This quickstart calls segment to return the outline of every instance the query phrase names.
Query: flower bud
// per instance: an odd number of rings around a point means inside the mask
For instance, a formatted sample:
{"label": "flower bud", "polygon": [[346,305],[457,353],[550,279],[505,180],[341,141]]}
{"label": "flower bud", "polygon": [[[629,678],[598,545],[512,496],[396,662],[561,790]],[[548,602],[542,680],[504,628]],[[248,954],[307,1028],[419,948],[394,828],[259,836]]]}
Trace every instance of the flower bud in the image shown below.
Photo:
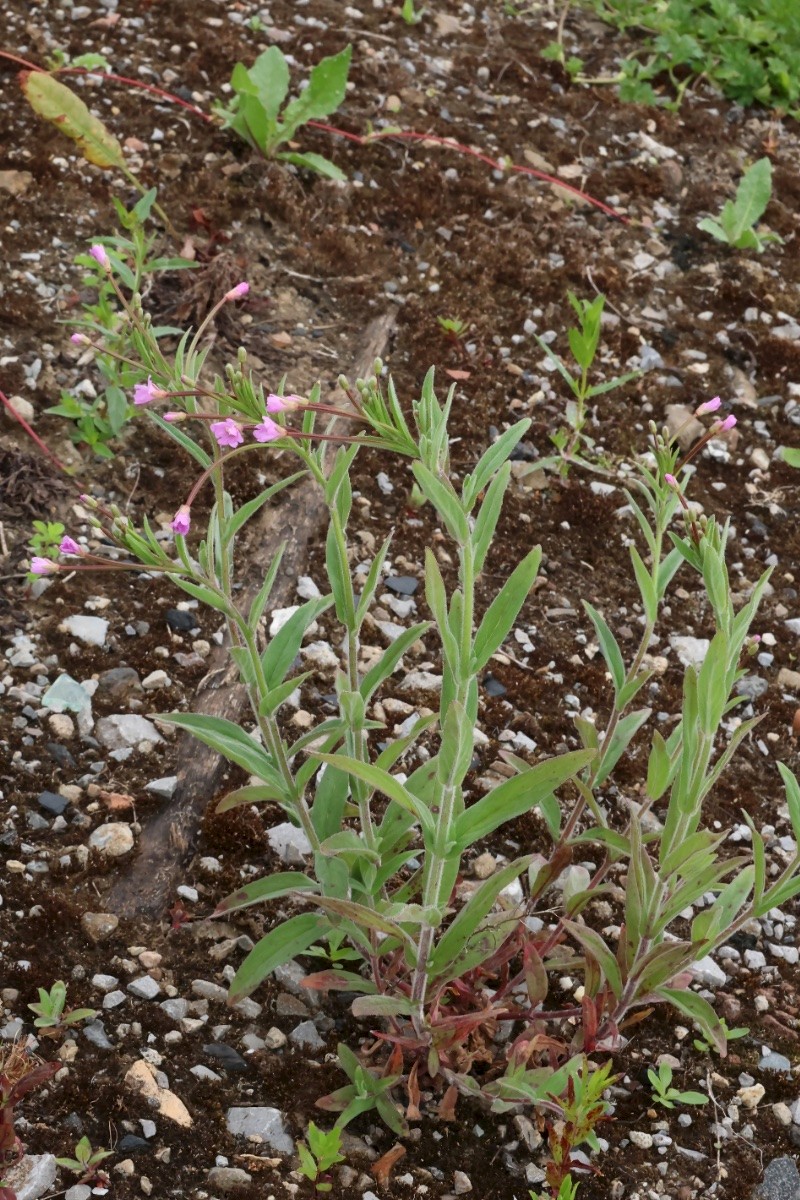
{"label": "flower bud", "polygon": [[177,534],[185,536],[189,532],[191,521],[191,511],[189,505],[183,505],[177,511],[171,523],[171,528]]}
{"label": "flower bud", "polygon": [[249,283],[243,281],[236,285],[227,292],[224,297],[224,301],[234,301],[247,295],[250,289]]}
{"label": "flower bud", "polygon": [[100,244],[93,244],[90,249],[89,254],[100,266],[107,270],[110,270],[110,261],[104,247]]}
{"label": "flower bud", "polygon": [[716,411],[721,407],[721,398],[718,396],[700,405],[695,411],[695,416],[700,417]]}

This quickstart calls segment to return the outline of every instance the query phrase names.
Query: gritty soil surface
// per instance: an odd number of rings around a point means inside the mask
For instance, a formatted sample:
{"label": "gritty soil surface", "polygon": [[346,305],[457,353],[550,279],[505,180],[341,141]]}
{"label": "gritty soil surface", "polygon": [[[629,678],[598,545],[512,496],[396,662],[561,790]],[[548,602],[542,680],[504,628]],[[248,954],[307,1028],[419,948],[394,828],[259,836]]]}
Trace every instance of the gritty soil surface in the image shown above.
{"label": "gritty soil surface", "polygon": [[[196,255],[200,271],[159,281],[145,301],[164,321],[196,323],[229,284],[247,277],[252,293],[215,328],[218,363],[244,345],[268,385],[303,393],[319,378],[325,397],[357,358],[367,324],[388,312],[397,316],[384,356],[406,407],[432,365],[441,391],[455,383],[453,472],[465,473],[494,436],[523,415],[532,418],[484,582],[484,606],[524,552],[541,542],[544,568],[512,636],[483,681],[474,794],[509,747],[533,761],[577,744],[573,715],[607,716],[611,694],[582,598],[599,608],[624,645],[634,646],[640,614],[627,548],[637,533],[622,488],[621,468],[645,448],[648,420],[681,424],[682,412],[719,393],[739,424],[700,455],[690,496],[731,526],[729,564],[734,591],[742,599],[768,564],[775,570],[755,627],[762,637],[741,715],[763,717],[707,804],[707,824],[746,841],[743,809],[766,835],[772,873],[794,848],[776,762],[798,767],[792,725],[798,706],[798,476],[775,455],[800,432],[800,363],[797,126],[732,106],[698,86],[678,113],[621,105],[610,90],[577,88],[539,53],[555,33],[553,12],[505,15],[502,3],[431,3],[420,25],[408,26],[388,1],[274,0],[261,10],[255,2],[110,0],[71,9],[6,0],[6,49],[38,63],[54,50],[104,52],[116,73],[163,87],[209,112],[236,62],[275,42],[302,68],[352,42],[352,88],[335,124],[358,134],[387,124],[455,140],[488,156],[548,172],[614,207],[614,218],[556,186],[430,142],[386,140],[364,145],[314,129],[302,133],[302,147],[332,157],[348,177],[342,186],[264,162],[229,135],[174,104],[111,82],[72,78],[73,85],[124,142],[131,167],[158,195],[179,236],[163,248]],[[60,419],[44,413],[64,389],[100,386],[91,355],[69,344],[66,325],[88,297],[72,257],[115,227],[111,196],[135,199],[124,183],[85,164],[67,141],[28,110],[9,63],[2,62],[0,209],[5,267],[0,286],[0,387],[32,405],[32,426],[71,474],[65,478],[5,412],[0,437],[0,637],[6,661],[0,681],[0,985],[0,1050],[31,1034],[35,989],[68,980],[70,1005],[100,1009],[99,1019],[65,1041],[40,1039],[39,1056],[64,1061],[57,1079],[25,1101],[18,1129],[31,1154],[69,1154],[81,1132],[114,1151],[107,1163],[113,1196],[214,1197],[232,1182],[208,1174],[220,1156],[245,1172],[242,1198],[312,1194],[291,1159],[227,1132],[231,1106],[279,1108],[294,1139],[315,1115],[314,1100],[343,1083],[333,1052],[340,1039],[355,1047],[369,1034],[333,999],[318,1010],[284,983],[268,982],[242,1008],[227,1009],[221,991],[251,943],[279,917],[280,907],[247,910],[229,922],[206,920],[218,900],[250,877],[283,868],[266,832],[284,818],[276,807],[215,815],[216,794],[189,850],[176,849],[172,900],[156,918],[128,915],[104,934],[85,914],[104,913],[121,874],[148,883],[135,841],[165,807],[181,763],[169,728],[117,751],[96,738],[103,717],[193,709],[220,622],[158,581],[133,574],[80,575],[31,588],[25,578],[31,518],[60,519],[74,536],[89,530],[78,492],[91,492],[165,528],[195,474],[143,421],[126,430],[111,464],[78,453]],[[800,1143],[796,1050],[800,1027],[794,901],[767,922],[752,924],[697,980],[731,1024],[750,1028],[724,1061],[703,1054],[670,1012],[654,1011],[615,1058],[614,1117],[598,1130],[607,1145],[580,1190],[587,1200],[643,1195],[748,1197],[767,1163]],[[470,1186],[477,1200],[524,1198],[542,1180],[539,1130],[461,1101],[455,1122],[426,1114],[382,1189],[369,1167],[396,1139],[369,1117],[357,1122],[332,1194],[442,1197]],[[607,474],[572,471],[566,480],[528,470],[563,421],[565,392],[532,333],[567,353],[568,293],[608,296],[597,379],[641,368],[639,379],[598,399],[588,427]],[[355,467],[354,562],[363,561],[392,529],[391,573],[419,581],[410,605],[388,591],[375,618],[405,624],[427,616],[421,572],[425,546],[434,546],[447,572],[446,546],[427,509],[410,509],[411,473],[366,452]],[[682,668],[672,637],[707,638],[711,616],[688,569],[675,580],[654,647],[653,716],[605,798],[621,815],[643,784],[650,728],[669,727],[679,709]],[[696,230],[731,195],[742,166],[767,152],[774,163],[774,198],[764,219],[785,241],[760,257],[730,251]],[[625,42],[581,13],[569,13],[565,38],[595,76],[610,72]],[[676,1085],[711,1090],[706,1108],[653,1111],[645,1071],[661,1053],[676,1056]],[[89,725],[42,707],[42,695],[65,672],[93,692]],[[125,1076],[144,1059],[183,1106],[190,1129],[152,1107]],[[478,848],[497,860],[544,846],[543,824],[527,817]],[[325,713],[334,675],[324,670],[303,687],[300,710],[286,709],[289,728]],[[436,699],[402,691],[402,672],[380,697],[389,727]],[[127,827],[135,845],[113,859],[88,842],[105,822]],[[86,644],[62,625],[74,613],[108,621],[101,645]],[[316,538],[304,573],[324,586],[322,538]],[[433,637],[406,669],[438,667]],[[311,1016],[322,1044],[310,1051],[295,1030]],[[465,334],[448,339],[436,317],[461,318]],[[619,919],[618,893],[595,914],[607,925]],[[314,638],[337,644],[326,616]],[[565,1002],[579,980],[556,981]],[[220,795],[245,779],[232,769]]]}

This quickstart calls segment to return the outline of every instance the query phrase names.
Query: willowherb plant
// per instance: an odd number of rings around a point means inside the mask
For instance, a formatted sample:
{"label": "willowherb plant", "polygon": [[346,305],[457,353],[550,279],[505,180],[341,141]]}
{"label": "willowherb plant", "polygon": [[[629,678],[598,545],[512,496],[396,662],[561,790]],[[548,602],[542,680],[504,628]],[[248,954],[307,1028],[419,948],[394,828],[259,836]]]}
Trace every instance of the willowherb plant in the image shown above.
{"label": "willowherb plant", "polygon": [[561,359],[539,335],[534,335],[537,342],[569,388],[573,398],[568,400],[565,407],[566,427],[551,434],[550,438],[557,450],[557,455],[537,461],[526,473],[538,470],[554,470],[563,476],[567,475],[572,464],[593,471],[605,473],[597,460],[594,439],[584,431],[588,417],[587,403],[595,397],[605,394],[638,377],[641,372],[631,372],[597,384],[590,384],[590,374],[598,351],[605,297],[599,293],[592,302],[576,297],[572,292],[568,292],[569,303],[578,319],[578,325],[568,329],[568,342],[578,370],[574,375]]}
{"label": "willowherb plant", "polygon": [[[387,1052],[365,1063],[346,1045],[338,1053],[349,1083],[318,1103],[338,1116],[337,1127],[373,1107],[397,1133],[419,1118],[422,1090],[438,1094],[440,1114],[451,1113],[460,1094],[480,1099],[498,1113],[535,1104],[548,1125],[553,1156],[552,1189],[561,1193],[571,1166],[570,1146],[604,1116],[609,1067],[593,1058],[623,1045],[623,1032],[658,1004],[671,1004],[724,1054],[725,1034],[712,1005],[690,988],[692,966],[747,923],[800,891],[800,850],[775,878],[766,879],[764,842],[752,823],[754,859],[721,854],[725,833],[703,828],[703,803],[755,722],[724,723],[741,698],[732,694],[756,641],[748,634],[770,572],[756,582],[746,603],[735,612],[725,562],[727,527],[697,513],[684,494],[689,461],[711,437],[735,424],[734,416],[717,419],[682,461],[674,438],[655,426],[628,500],[643,543],[629,552],[642,607],[640,642],[628,660],[602,613],[585,605],[611,680],[608,718],[600,725],[575,717],[582,748],[531,764],[507,753],[515,773],[475,800],[467,789],[479,708],[479,678],[510,633],[536,579],[542,551],[532,547],[481,613],[475,589],[492,547],[511,473],[510,456],[530,425],[526,419],[506,430],[461,480],[450,467],[448,423],[453,393],[440,403],[430,373],[407,415],[381,371],[347,389],[352,410],[321,404],[317,388],[306,398],[266,393],[248,370],[244,350],[222,378],[202,383],[204,325],[167,359],[136,296],[127,303],[101,247],[96,254],[129,317],[127,335],[148,382],[138,385],[135,404],[198,463],[201,472],[173,519],[174,545],[87,498],[93,525],[131,556],[122,569],[168,574],[178,587],[223,615],[253,714],[252,731],[212,716],[180,713],[158,718],[190,732],[249,773],[252,782],[224,797],[218,811],[267,802],[278,805],[309,839],[308,871],[284,871],[244,884],[217,906],[217,916],[290,896],[302,910],[276,923],[247,956],[230,985],[231,1002],[250,994],[286,959],[327,948],[330,965],[307,976],[306,987],[355,993],[351,1011],[377,1029]],[[364,668],[359,639],[386,567],[390,538],[354,573],[347,534],[352,502],[350,469],[362,445],[408,458],[416,484],[455,550],[455,580],[447,584],[433,551],[425,555],[425,596],[432,619],[410,627]],[[252,603],[242,607],[236,587],[236,536],[260,507],[305,474],[316,482],[329,510],[325,558],[331,594],[307,600],[268,641],[261,626],[282,556],[279,548]],[[612,774],[652,712],[633,704],[653,677],[647,655],[668,587],[682,565],[696,573],[707,597],[715,629],[704,664],[684,671],[682,711],[668,738],[653,730],[640,802],[623,822],[612,808]],[[402,736],[373,751],[371,705],[412,644],[435,633],[442,656],[439,714],[421,718]],[[343,664],[336,677],[337,712],[296,738],[285,735],[280,709],[309,676],[292,668],[308,628],[325,611],[335,617],[343,634]],[[464,863],[479,842],[533,809],[542,816],[546,838],[473,888],[461,886]],[[268,446],[294,454],[300,468],[235,509],[224,485],[228,463]],[[618,934],[594,928],[588,906],[625,875]],[[215,491],[205,537],[190,544],[192,504],[206,481]],[[61,545],[72,570],[118,567],[68,536]],[[550,998],[550,976],[568,971],[583,980],[567,1005]],[[800,784],[781,766],[795,835],[800,842]],[[685,935],[677,936],[672,927],[691,905],[698,911]],[[507,1044],[492,1041],[499,1022],[513,1023]],[[216,309],[247,292],[243,283],[225,294]],[[699,406],[697,417],[718,412],[720,399]]]}

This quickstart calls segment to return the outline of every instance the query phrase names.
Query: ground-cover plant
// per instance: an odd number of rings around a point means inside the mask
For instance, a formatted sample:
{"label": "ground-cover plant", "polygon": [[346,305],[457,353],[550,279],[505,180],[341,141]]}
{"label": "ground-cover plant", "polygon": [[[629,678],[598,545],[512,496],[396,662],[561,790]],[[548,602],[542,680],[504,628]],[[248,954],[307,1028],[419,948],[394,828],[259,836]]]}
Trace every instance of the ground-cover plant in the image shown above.
{"label": "ground-cover plant", "polygon": [[[86,346],[93,337],[98,348],[95,361],[104,382],[103,390],[91,399],[75,392],[62,391],[59,403],[45,411],[71,421],[70,438],[77,445],[83,444],[100,458],[113,459],[115,442],[136,410],[129,390],[143,379],[141,366],[130,358],[127,336],[128,326],[116,294],[99,262],[90,253],[81,253],[74,261],[85,270],[84,285],[96,292],[96,299],[85,303],[80,317],[70,323],[79,331],[72,335],[73,343]],[[158,192],[152,187],[129,211],[116,197],[112,197],[122,232],[98,242],[114,265],[119,282],[130,294],[147,294],[155,276],[162,272],[196,269],[199,264],[180,256],[166,256],[155,253],[157,234],[147,229]],[[154,326],[153,335],[157,338],[180,334],[182,330],[167,326]]]}
{"label": "ground-cover plant", "polygon": [[[713,1007],[690,987],[692,965],[730,939],[743,925],[800,892],[800,850],[775,877],[767,877],[764,841],[750,819],[754,856],[723,854],[724,831],[704,828],[704,803],[756,720],[735,721],[735,687],[758,640],[749,635],[770,571],[754,582],[745,604],[734,606],[726,565],[727,526],[697,513],[685,494],[689,462],[712,437],[736,424],[733,416],[715,419],[683,459],[674,436],[651,425],[649,448],[637,463],[627,502],[641,540],[629,550],[642,610],[639,640],[627,657],[601,612],[585,604],[610,680],[604,719],[574,718],[582,748],[531,763],[507,753],[514,774],[475,799],[468,788],[482,681],[491,657],[511,634],[537,575],[542,550],[533,546],[481,612],[476,585],[487,564],[511,477],[510,457],[531,423],[524,419],[505,431],[461,478],[451,469],[449,420],[453,391],[440,402],[430,373],[406,410],[378,363],[373,377],[345,387],[352,409],[321,404],[318,387],[307,397],[264,392],[241,352],[224,377],[203,381],[205,323],[168,358],[135,297],[128,302],[102,246],[92,248],[128,317],[130,345],[148,380],[139,397],[144,414],[193,458],[201,471],[172,521],[174,543],[85,497],[95,527],[129,556],[119,565],[65,537],[62,548],[70,570],[121,569],[161,574],[223,616],[252,710],[253,729],[201,714],[175,713],[158,719],[192,733],[252,776],[219,804],[219,812],[260,803],[277,804],[307,836],[309,869],[283,872],[245,883],[217,906],[218,916],[260,903],[291,898],[294,912],[280,917],[244,960],[230,986],[232,1003],[251,993],[285,960],[327,946],[328,965],[306,977],[305,987],[356,994],[350,1010],[378,1035],[369,1057],[341,1045],[338,1057],[349,1082],[318,1103],[342,1125],[373,1108],[396,1133],[421,1116],[424,1091],[450,1116],[461,1094],[502,1113],[527,1104],[540,1110],[551,1149],[550,1187],[559,1195],[578,1164],[571,1152],[604,1115],[610,1065],[596,1060],[623,1046],[624,1032],[658,1005],[671,1004],[724,1055],[727,1039]],[[410,626],[375,660],[363,664],[359,639],[386,570],[390,539],[368,561],[354,564],[348,531],[353,497],[349,471],[364,445],[404,457],[450,548],[447,579],[432,548],[425,555],[425,596],[432,620]],[[325,561],[331,592],[303,603],[275,635],[265,640],[262,621],[280,565],[281,550],[265,568],[263,586],[246,606],[238,596],[236,540],[248,519],[304,472],[319,487],[329,511]],[[668,737],[647,728],[652,709],[633,705],[653,677],[647,658],[668,588],[680,567],[695,573],[706,595],[713,635],[703,664],[685,669],[681,710]],[[441,657],[440,713],[416,719],[402,737],[372,747],[372,703],[415,641],[436,637]],[[344,658],[334,680],[338,711],[297,737],[284,731],[279,710],[310,676],[294,667],[311,623],[326,614],[338,623]],[[463,862],[494,831],[535,810],[542,819],[542,840],[474,886],[463,887]],[[236,508],[224,484],[230,460],[277,451],[291,452],[300,467]],[[642,756],[630,753],[635,738],[650,741],[637,810],[620,819],[609,784],[623,756],[635,770]],[[581,323],[570,343],[584,377],[596,352],[600,307],[575,304]],[[590,907],[624,876],[618,935],[595,929]],[[206,482],[214,489],[214,506],[199,542],[192,531],[192,503]],[[800,783],[782,766],[791,823],[800,841]],[[550,996],[550,978],[568,972],[582,983],[566,1004]],[[696,910],[687,933],[673,932],[688,906]],[[244,282],[223,295],[216,309],[246,294]],[[698,419],[718,412],[717,397],[696,409]],[[507,1042],[494,1040],[502,1022],[511,1023]],[[59,569],[44,559],[43,574]]]}
{"label": "ground-cover plant", "polygon": [[772,189],[772,164],[766,156],[751,165],[744,173],[738,185],[735,198],[725,202],[718,218],[705,218],[698,222],[698,228],[735,249],[755,249],[760,254],[769,243],[781,243],[782,239],[777,233],[756,229],[757,225],[771,199]]}
{"label": "ground-cover plant", "polygon": [[107,1177],[99,1168],[100,1163],[112,1155],[112,1152],[101,1147],[94,1150],[88,1137],[83,1135],[75,1145],[73,1158],[64,1157],[55,1159],[58,1165],[78,1175],[80,1183],[96,1182]]}
{"label": "ground-cover plant", "polygon": [[673,1069],[667,1062],[661,1062],[656,1070],[648,1068],[647,1074],[652,1090],[652,1099],[654,1104],[658,1104],[672,1110],[677,1104],[704,1105],[709,1102],[708,1096],[703,1093],[691,1090],[687,1091],[681,1091],[672,1086],[673,1074]]}
{"label": "ground-cover plant", "polygon": [[402,19],[409,25],[415,25],[421,22],[427,10],[426,8],[417,9],[414,0],[403,0],[402,6],[400,12]]}
{"label": "ground-cover plant", "polygon": [[578,325],[568,329],[568,341],[578,372],[573,374],[561,358],[538,334],[533,335],[572,393],[572,399],[567,400],[565,411],[566,426],[551,434],[550,438],[557,450],[558,454],[537,461],[531,470],[556,470],[563,476],[567,475],[572,464],[593,471],[604,470],[594,450],[595,441],[585,432],[588,415],[588,402],[595,397],[605,394],[638,377],[639,372],[631,372],[597,384],[590,384],[590,374],[598,351],[605,297],[600,294],[591,301],[577,298],[573,293],[568,292],[569,302],[578,320]]}
{"label": "ground-cover plant", "polygon": [[656,91],[661,80],[670,80],[676,96],[672,106],[677,108],[687,87],[700,77],[706,78],[730,99],[747,106],[756,102],[796,117],[800,114],[800,31],[795,0],[582,0],[594,13],[621,31],[642,37],[641,46],[623,59],[618,76],[594,82],[618,82],[622,99],[637,103],[665,103],[664,97]]}
{"label": "ground-cover plant", "polygon": [[442,331],[450,341],[457,345],[467,330],[467,323],[459,318],[437,316],[437,323]]}
{"label": "ground-cover plant", "polygon": [[316,1193],[330,1192],[332,1185],[328,1173],[333,1166],[346,1160],[341,1153],[342,1132],[340,1126],[335,1126],[329,1131],[320,1130],[312,1120],[308,1126],[306,1133],[307,1144],[299,1141],[297,1148],[300,1159],[300,1172],[314,1184]]}
{"label": "ground-cover plant", "polygon": [[344,101],[352,49],[349,45],[336,55],[324,58],[311,70],[307,85],[297,97],[285,104],[290,84],[289,65],[278,46],[272,46],[259,56],[249,69],[241,63],[236,64],[230,79],[234,96],[228,105],[218,102],[214,108],[225,128],[229,128],[266,157],[288,162],[335,180],[345,179],[343,172],[321,154],[279,149],[293,140],[303,125],[313,120],[322,120],[335,112]]}
{"label": "ground-cover plant", "polygon": [[[726,1043],[746,1037],[750,1031],[748,1027],[739,1027],[729,1028],[725,1019],[721,1018],[720,1022],[722,1033],[725,1039]],[[717,1052],[717,1046],[713,1045],[703,1038],[697,1038],[693,1040],[694,1048],[704,1053]]]}
{"label": "ground-cover plant", "polygon": [[32,533],[27,544],[33,555],[41,556],[55,560],[58,556],[61,540],[65,532],[63,523],[35,520],[32,523]]}
{"label": "ground-cover plant", "polygon": [[16,1200],[16,1193],[8,1183],[4,1183],[4,1174],[22,1158],[24,1149],[15,1131],[16,1107],[30,1092],[46,1083],[60,1068],[61,1062],[43,1062],[28,1052],[23,1045],[13,1041],[10,1046],[0,1048],[0,1200]]}
{"label": "ground-cover plant", "polygon": [[67,988],[65,983],[60,980],[55,982],[50,990],[38,988],[39,1002],[27,1005],[37,1015],[34,1024],[45,1036],[57,1036],[73,1025],[83,1020],[96,1017],[96,1010],[86,1008],[66,1009]]}

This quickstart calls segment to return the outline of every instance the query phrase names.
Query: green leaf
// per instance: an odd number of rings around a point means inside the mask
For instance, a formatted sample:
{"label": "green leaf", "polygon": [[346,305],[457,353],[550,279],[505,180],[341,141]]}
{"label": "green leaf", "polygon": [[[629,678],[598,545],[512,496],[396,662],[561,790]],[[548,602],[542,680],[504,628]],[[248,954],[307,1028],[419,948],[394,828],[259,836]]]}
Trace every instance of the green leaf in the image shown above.
{"label": "green leaf", "polygon": [[631,545],[630,552],[635,574],[646,615],[649,621],[655,623],[658,613],[658,600],[655,585],[636,548]]}
{"label": "green leaf", "polygon": [[652,711],[649,707],[627,714],[618,721],[611,738],[603,746],[600,759],[595,778],[595,785],[600,786],[609,776],[635,735],[648,719]]}
{"label": "green leaf", "polygon": [[333,113],[341,106],[346,94],[347,80],[353,47],[348,46],[338,54],[322,59],[311,71],[308,85],[298,98],[288,104],[281,115],[281,141],[290,140],[297,129],[310,120],[321,120]]}
{"label": "green leaf", "polygon": [[222,813],[230,811],[238,807],[267,802],[281,802],[284,798],[284,792],[264,785],[248,785],[228,793],[218,804],[216,808],[216,813]]}
{"label": "green leaf", "polygon": [[273,875],[263,877],[244,885],[220,901],[211,916],[215,918],[257,903],[275,899],[298,892],[313,892],[318,890],[318,884],[302,873],[298,872],[279,872]]}
{"label": "green leaf", "polygon": [[564,920],[563,925],[581,945],[584,949],[597,963],[615,998],[620,999],[623,983],[619,965],[614,955],[598,933],[587,926],[568,920]]}
{"label": "green leaf", "polygon": [[380,685],[391,676],[403,655],[415,642],[426,634],[431,627],[431,622],[422,622],[416,624],[408,629],[402,634],[386,649],[381,657],[370,669],[364,677],[359,687],[365,703],[369,700]]}
{"label": "green leaf", "polygon": [[269,689],[277,688],[283,681],[299,651],[306,631],[318,616],[330,608],[333,601],[331,596],[311,598],[298,608],[269,642],[261,657],[262,666]]}
{"label": "green leaf", "polygon": [[460,545],[467,545],[470,540],[470,531],[465,512],[449,481],[445,484],[434,475],[423,463],[416,461],[411,466],[416,480],[425,497],[429,500],[444,523],[450,536]]}
{"label": "green leaf", "polygon": [[786,447],[781,446],[779,450],[780,458],[789,465],[794,468],[800,468],[800,448]]}
{"label": "green leaf", "polygon": [[395,777],[373,765],[343,755],[315,753],[313,757],[330,764],[349,774],[366,782],[375,790],[387,796],[415,817],[428,833],[433,833],[434,823],[430,811]]}
{"label": "green leaf", "polygon": [[286,58],[278,47],[274,45],[259,55],[249,70],[245,69],[240,62],[235,68],[230,83],[236,92],[245,88],[258,98],[269,122],[276,123],[280,109],[288,93],[290,76]]}
{"label": "green leaf", "polygon": [[514,449],[531,426],[531,418],[525,418],[508,429],[494,441],[483,454],[477,464],[473,473],[465,477],[462,488],[462,494],[466,509],[470,512],[480,494],[493,477],[507,461]]}
{"label": "green leaf", "polygon": [[265,753],[249,735],[237,725],[225,719],[201,714],[154,714],[158,721],[184,729],[213,749],[251,774],[274,786],[280,794],[286,795],[286,784]]}
{"label": "green leaf", "polygon": [[279,547],[265,575],[263,583],[251,605],[248,616],[248,625],[250,629],[255,630],[259,624],[273,587],[282,558],[286,548],[286,543],[282,542]]}
{"label": "green leaf", "polygon": [[348,178],[341,169],[322,155],[312,152],[290,152],[279,152],[275,157],[280,160],[288,162],[295,166],[309,170],[325,178],[341,182]]}
{"label": "green leaf", "polygon": [[456,821],[454,840],[462,851],[488,835],[502,824],[534,809],[548,799],[555,789],[574,776],[595,757],[594,751],[581,750],[571,752],[542,762],[524,772],[505,781],[461,814]]}
{"label": "green leaf", "polygon": [[316,913],[304,913],[293,916],[273,929],[258,942],[241,965],[230,985],[228,1004],[233,1004],[251,994],[275,968],[302,952],[323,936],[330,927],[330,923],[324,915]]}
{"label": "green leaf", "polygon": [[417,1007],[409,998],[401,996],[385,995],[363,995],[358,997],[352,1002],[351,1011],[354,1017],[359,1018],[380,1016],[384,1018],[402,1015],[409,1016],[415,1012]]}
{"label": "green leaf", "polygon": [[439,939],[430,957],[429,968],[431,978],[436,978],[438,985],[444,984],[450,976],[451,969],[462,953],[481,922],[491,911],[500,892],[526,871],[535,856],[530,855],[516,859],[503,867],[483,882],[463,906],[447,929]]}
{"label": "green leaf", "polygon": [[299,471],[263,490],[251,500],[243,505],[233,516],[224,522],[222,543],[224,547],[228,545],[246,522],[259,511],[266,502],[281,491],[303,477],[307,472]]}
{"label": "green leaf", "polygon": [[735,218],[734,232],[737,237],[754,226],[762,216],[771,198],[772,186],[772,163],[766,155],[753,164],[743,175],[738,186],[733,207]]}
{"label": "green leaf", "polygon": [[724,1029],[716,1013],[710,1004],[696,993],[688,990],[659,987],[656,994],[667,1000],[683,1014],[697,1025],[707,1042],[715,1048],[722,1058],[727,1056],[727,1042]]}
{"label": "green leaf", "polygon": [[474,645],[472,670],[476,673],[480,671],[503,642],[513,626],[538,574],[542,554],[541,547],[537,546],[531,550],[517,566],[490,605],[481,622],[476,635]]}
{"label": "green leaf", "polygon": [[55,125],[58,130],[77,143],[79,150],[88,161],[104,169],[113,168],[127,170],[122,149],[114,135],[110,133],[99,119],[92,115],[86,105],[74,92],[52,76],[44,72],[20,72],[19,78],[24,94],[34,110],[41,116]]}
{"label": "green leaf", "polygon": [[472,537],[475,573],[479,575],[482,570],[495,533],[502,508],[504,498],[511,476],[511,464],[506,462],[500,468],[488,487],[475,521]]}
{"label": "green leaf", "polygon": [[604,618],[591,604],[584,600],[583,605],[595,629],[602,654],[610,671],[616,696],[618,695],[625,681],[625,670],[623,657],[618,644]]}

